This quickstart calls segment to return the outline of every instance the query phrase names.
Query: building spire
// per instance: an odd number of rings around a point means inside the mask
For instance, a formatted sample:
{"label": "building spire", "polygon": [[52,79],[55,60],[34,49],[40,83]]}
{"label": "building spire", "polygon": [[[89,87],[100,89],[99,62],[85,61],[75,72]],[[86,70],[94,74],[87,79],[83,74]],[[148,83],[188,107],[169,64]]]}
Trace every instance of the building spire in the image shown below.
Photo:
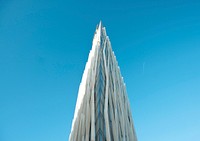
{"label": "building spire", "polygon": [[118,141],[122,141],[128,140],[133,141],[137,141],[132,117],[131,112],[130,106],[126,92],[126,88],[124,84],[124,81],[121,75],[116,58],[112,50],[110,41],[106,33],[106,29],[103,26],[101,20],[96,28],[92,44],[92,48],[89,54],[79,89],[78,94],[76,105],[69,141],[78,141],[87,140],[93,141],[97,140]]}
{"label": "building spire", "polygon": [[96,37],[99,42],[101,41],[102,28],[103,26],[102,25],[102,21],[100,20],[99,24],[97,26],[96,33]]}
{"label": "building spire", "polygon": [[102,27],[102,21],[100,19],[99,26],[98,28],[101,29]]}

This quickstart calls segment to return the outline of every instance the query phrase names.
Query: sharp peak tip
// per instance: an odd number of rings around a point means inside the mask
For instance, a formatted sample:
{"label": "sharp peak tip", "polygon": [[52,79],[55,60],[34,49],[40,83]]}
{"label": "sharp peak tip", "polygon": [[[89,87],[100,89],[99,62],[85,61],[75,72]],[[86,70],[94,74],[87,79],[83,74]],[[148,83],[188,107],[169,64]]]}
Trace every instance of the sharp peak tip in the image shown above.
{"label": "sharp peak tip", "polygon": [[98,25],[99,28],[102,28],[102,22],[101,19]]}

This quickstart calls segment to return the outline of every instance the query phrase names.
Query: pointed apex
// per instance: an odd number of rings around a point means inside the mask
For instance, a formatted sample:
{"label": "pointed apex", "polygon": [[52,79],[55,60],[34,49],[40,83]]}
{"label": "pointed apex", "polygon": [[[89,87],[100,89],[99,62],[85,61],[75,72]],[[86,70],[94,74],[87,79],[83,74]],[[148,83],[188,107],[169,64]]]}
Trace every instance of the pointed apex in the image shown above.
{"label": "pointed apex", "polygon": [[[98,39],[96,40],[100,42],[101,39],[102,29],[103,28],[101,20],[100,20],[99,24],[97,26],[95,33],[95,38]],[[93,41],[95,41],[94,39]]]}
{"label": "pointed apex", "polygon": [[102,28],[102,24],[101,19],[98,26],[97,24],[97,30],[101,30]]}
{"label": "pointed apex", "polygon": [[98,27],[98,29],[101,29],[102,27],[102,21],[100,20]]}

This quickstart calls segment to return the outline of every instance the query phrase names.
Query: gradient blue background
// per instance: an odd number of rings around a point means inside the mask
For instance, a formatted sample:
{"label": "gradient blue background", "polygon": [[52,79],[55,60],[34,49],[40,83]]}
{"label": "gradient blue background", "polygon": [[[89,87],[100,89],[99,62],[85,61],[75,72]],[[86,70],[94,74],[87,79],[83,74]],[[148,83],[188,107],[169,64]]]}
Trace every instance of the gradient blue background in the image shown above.
{"label": "gradient blue background", "polygon": [[180,1],[174,0],[139,0],[125,1],[119,0],[83,1],[73,0],[69,1],[55,0],[0,0],[0,141],[67,141],[70,132],[79,85],[91,46],[94,32],[97,25],[101,19],[106,27],[123,76],[127,86],[128,95],[131,105],[138,141],[200,141],[200,44],[200,2],[197,0],[184,0]]}

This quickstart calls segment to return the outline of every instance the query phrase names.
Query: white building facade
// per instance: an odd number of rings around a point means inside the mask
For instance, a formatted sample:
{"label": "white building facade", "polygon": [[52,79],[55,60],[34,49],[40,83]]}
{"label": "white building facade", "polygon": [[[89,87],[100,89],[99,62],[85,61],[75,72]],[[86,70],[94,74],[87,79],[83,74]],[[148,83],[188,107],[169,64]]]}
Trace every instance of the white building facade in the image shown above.
{"label": "white building facade", "polygon": [[103,27],[101,21],[96,29],[93,40],[92,48],[89,55],[85,68],[81,83],[79,89],[77,101],[70,135],[69,140],[72,141],[137,141],[130,106],[127,95],[126,90],[125,84],[121,75],[116,58],[112,50],[110,41],[106,33],[105,27]]}

